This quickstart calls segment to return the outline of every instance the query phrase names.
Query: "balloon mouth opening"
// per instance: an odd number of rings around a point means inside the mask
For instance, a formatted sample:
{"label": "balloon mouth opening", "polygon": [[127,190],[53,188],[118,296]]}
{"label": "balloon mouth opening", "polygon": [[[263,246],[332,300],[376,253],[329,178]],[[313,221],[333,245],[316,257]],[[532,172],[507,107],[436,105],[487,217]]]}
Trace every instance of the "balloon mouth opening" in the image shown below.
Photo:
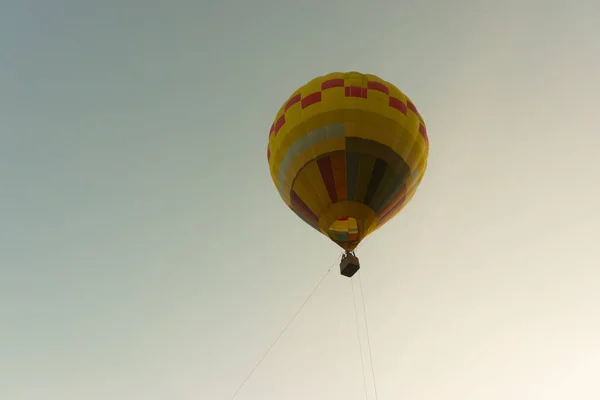
{"label": "balloon mouth opening", "polygon": [[331,239],[343,247],[347,247],[343,245],[349,245],[356,244],[359,240],[359,235],[358,222],[355,218],[351,217],[343,217],[338,219],[332,223],[328,230],[328,234]]}

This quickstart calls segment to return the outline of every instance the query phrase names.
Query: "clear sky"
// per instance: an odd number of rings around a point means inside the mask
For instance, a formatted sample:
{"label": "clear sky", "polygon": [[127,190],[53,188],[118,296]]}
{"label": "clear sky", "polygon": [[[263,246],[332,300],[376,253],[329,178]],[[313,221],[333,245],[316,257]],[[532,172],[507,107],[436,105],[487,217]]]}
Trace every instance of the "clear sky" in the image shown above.
{"label": "clear sky", "polygon": [[[376,74],[400,87],[414,101],[427,122],[431,146],[428,171],[416,196],[404,211],[359,248],[379,400],[600,399],[600,245],[599,129],[600,2],[591,1],[494,1],[222,0],[218,1],[150,0],[0,0],[0,398],[8,400],[227,400],[341,251],[298,219],[281,201],[270,178],[266,158],[267,132],[278,109],[294,89],[318,74],[354,70]],[[334,269],[236,399],[355,400],[365,399],[350,283]]]}

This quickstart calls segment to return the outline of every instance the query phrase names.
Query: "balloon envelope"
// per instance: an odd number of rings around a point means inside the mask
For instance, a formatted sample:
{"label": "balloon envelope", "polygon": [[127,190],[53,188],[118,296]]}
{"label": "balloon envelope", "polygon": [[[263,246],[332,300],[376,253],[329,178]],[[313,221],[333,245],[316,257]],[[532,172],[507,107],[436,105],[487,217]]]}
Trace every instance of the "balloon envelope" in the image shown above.
{"label": "balloon envelope", "polygon": [[396,87],[374,75],[351,72],[338,72],[315,78],[296,90],[281,107],[270,129],[267,155],[272,179],[284,202],[304,221],[346,250],[352,250],[367,236],[399,213],[416,192],[426,170],[429,146],[425,123],[411,100]]}

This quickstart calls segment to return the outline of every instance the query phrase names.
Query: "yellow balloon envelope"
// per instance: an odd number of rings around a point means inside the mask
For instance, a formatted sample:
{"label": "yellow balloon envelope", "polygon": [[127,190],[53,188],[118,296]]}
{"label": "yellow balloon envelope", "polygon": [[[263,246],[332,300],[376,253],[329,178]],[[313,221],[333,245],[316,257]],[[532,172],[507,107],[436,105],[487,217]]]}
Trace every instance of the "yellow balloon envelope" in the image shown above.
{"label": "yellow balloon envelope", "polygon": [[267,156],[273,181],[283,200],[301,219],[348,251],[353,251],[363,239],[400,212],[416,192],[426,170],[429,146],[425,123],[411,100],[396,87],[376,76],[354,72],[336,72],[314,79],[295,91],[280,109],[270,129]]}

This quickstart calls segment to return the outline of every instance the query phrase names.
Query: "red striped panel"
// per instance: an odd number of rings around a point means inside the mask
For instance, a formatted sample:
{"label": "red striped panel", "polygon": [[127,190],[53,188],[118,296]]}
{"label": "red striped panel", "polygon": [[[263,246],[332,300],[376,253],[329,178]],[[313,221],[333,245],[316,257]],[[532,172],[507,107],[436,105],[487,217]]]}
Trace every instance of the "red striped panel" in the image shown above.
{"label": "red striped panel", "polygon": [[347,189],[346,174],[346,154],[342,151],[336,151],[330,155],[330,160],[332,168],[337,196],[338,201],[342,201],[346,200]]}
{"label": "red striped panel", "polygon": [[285,114],[282,114],[280,118],[276,121],[274,129],[274,133],[277,134],[278,132],[285,123]]}
{"label": "red striped panel", "polygon": [[368,82],[368,89],[379,91],[388,95],[389,95],[389,88],[385,85],[379,82],[370,82],[372,81]]}
{"label": "red striped panel", "polygon": [[407,106],[399,99],[394,97],[390,97],[389,100],[389,106],[396,109],[400,111],[404,114],[406,115],[407,111]]}
{"label": "red striped panel", "polygon": [[318,217],[310,209],[304,202],[296,192],[292,190],[291,195],[291,200],[292,208],[296,211],[301,214],[316,225],[318,225]]}
{"label": "red striped panel", "polygon": [[322,98],[320,90],[319,92],[311,93],[301,100],[302,106],[303,109],[311,105],[321,101]]}
{"label": "red striped panel", "polygon": [[419,115],[419,114],[415,105],[409,100],[407,102],[408,109],[409,109],[415,113],[415,114]]}
{"label": "red striped panel", "polygon": [[334,203],[338,201],[337,193],[335,185],[335,181],[331,163],[331,160],[329,156],[321,158],[317,161],[323,181],[329,194],[331,201]]}
{"label": "red striped panel", "polygon": [[270,128],[269,135],[269,137],[273,134],[274,130],[274,124],[272,124]]}
{"label": "red striped panel", "polygon": [[419,127],[419,131],[425,140],[426,141],[428,141],[428,138],[426,129],[425,125],[421,123]]}
{"label": "red striped panel", "polygon": [[350,97],[367,98],[367,90],[368,89],[357,86],[349,86],[345,87],[345,95],[346,97]]}
{"label": "red striped panel", "polygon": [[295,94],[287,103],[285,109],[286,111],[293,105],[301,101],[301,94]]}
{"label": "red striped panel", "polygon": [[344,87],[344,79],[334,79],[322,82],[321,86],[321,90],[324,90],[337,87]]}

